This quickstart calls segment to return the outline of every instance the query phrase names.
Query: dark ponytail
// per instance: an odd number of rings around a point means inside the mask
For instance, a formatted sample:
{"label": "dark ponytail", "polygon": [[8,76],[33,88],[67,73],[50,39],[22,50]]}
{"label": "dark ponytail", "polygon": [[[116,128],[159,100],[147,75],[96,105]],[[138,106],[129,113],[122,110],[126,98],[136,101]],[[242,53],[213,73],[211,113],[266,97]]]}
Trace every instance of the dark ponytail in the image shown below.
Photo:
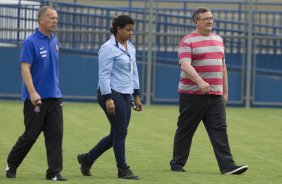
{"label": "dark ponytail", "polygon": [[135,25],[134,24],[134,22],[132,18],[127,15],[120,15],[118,16],[113,18],[112,21],[112,27],[110,28],[110,32],[115,35],[116,35],[117,31],[117,29],[118,27],[123,28],[129,24]]}

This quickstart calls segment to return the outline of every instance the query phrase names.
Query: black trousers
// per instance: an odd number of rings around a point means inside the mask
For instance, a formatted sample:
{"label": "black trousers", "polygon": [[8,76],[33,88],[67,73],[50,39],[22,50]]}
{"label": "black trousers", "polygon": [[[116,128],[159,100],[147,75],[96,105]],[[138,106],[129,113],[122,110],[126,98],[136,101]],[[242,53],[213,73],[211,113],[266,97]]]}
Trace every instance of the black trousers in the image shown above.
{"label": "black trousers", "polygon": [[[62,149],[63,127],[63,122],[62,99],[42,99],[42,104],[38,113],[34,112],[34,107],[29,99],[24,102],[24,120],[25,130],[23,134],[21,135],[9,154],[8,157],[7,162],[10,167],[17,169],[36,141],[42,131],[44,132],[46,151],[47,153],[48,169],[46,172],[46,176],[53,176],[60,173],[63,167],[62,164]],[[36,162],[32,164],[37,164]]]}
{"label": "black trousers", "polygon": [[235,164],[231,153],[229,144],[228,140],[226,120],[225,106],[224,101],[222,96],[212,95],[194,95],[180,94],[179,107],[179,115],[178,119],[177,128],[174,139],[173,158],[170,162],[171,166],[182,166],[182,167],[186,164],[189,154],[192,142],[193,136],[200,122],[202,120],[206,129],[213,147],[214,152],[221,172],[224,173],[231,169]]}

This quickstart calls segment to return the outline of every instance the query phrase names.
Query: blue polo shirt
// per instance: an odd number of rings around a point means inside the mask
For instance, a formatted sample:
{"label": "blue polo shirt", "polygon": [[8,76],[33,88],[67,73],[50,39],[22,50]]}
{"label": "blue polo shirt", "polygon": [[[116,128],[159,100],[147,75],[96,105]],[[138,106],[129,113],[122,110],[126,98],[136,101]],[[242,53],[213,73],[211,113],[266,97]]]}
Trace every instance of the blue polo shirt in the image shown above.
{"label": "blue polo shirt", "polygon": [[[27,63],[31,64],[31,74],[34,86],[36,90],[41,97],[41,99],[52,98],[61,98],[62,96],[61,92],[59,88],[58,65],[59,44],[57,38],[52,33],[49,39],[49,37],[43,34],[36,28],[34,33],[24,40],[21,51],[20,60],[21,63]],[[22,100],[30,99],[28,91],[24,83],[23,82],[22,89]]]}

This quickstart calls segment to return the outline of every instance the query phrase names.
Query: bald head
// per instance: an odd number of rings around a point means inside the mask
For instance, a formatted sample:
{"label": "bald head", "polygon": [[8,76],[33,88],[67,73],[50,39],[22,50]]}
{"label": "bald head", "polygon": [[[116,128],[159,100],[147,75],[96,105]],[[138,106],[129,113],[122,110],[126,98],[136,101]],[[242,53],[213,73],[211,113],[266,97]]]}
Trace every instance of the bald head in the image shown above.
{"label": "bald head", "polygon": [[38,12],[38,22],[40,18],[45,16],[49,9],[50,10],[56,11],[53,7],[49,6],[44,6],[40,8]]}

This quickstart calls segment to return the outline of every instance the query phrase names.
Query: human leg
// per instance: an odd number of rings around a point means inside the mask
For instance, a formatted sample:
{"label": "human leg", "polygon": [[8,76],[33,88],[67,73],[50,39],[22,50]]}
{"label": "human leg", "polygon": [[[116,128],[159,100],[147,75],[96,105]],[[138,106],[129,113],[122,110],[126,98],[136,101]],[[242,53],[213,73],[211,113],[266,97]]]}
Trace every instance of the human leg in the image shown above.
{"label": "human leg", "polygon": [[[131,100],[131,95],[127,94],[123,94],[121,95],[122,99],[118,97],[118,100],[116,100],[118,104],[118,121],[116,122],[124,122],[123,125],[112,130],[116,130],[116,133],[112,133],[117,135],[113,140],[115,141],[115,139],[119,142],[124,144],[124,146],[117,148],[121,150],[124,149],[124,154],[122,151],[119,159],[118,159],[119,156],[115,153],[117,162],[118,174],[118,178],[124,179],[128,179],[139,180],[139,176],[134,175],[130,168],[127,164],[125,160],[125,139],[127,134],[128,127],[130,122],[131,112],[131,104],[130,106]],[[120,158],[124,159],[124,161],[120,159]]]}
{"label": "human leg", "polygon": [[44,121],[44,115],[45,111],[44,110],[45,106],[43,106],[43,108],[39,113],[35,113],[34,111],[34,107],[30,101],[26,100],[24,103],[24,120],[25,130],[23,134],[21,135],[16,143],[13,147],[9,154],[7,159],[7,163],[6,176],[9,178],[15,178],[16,176],[16,171],[19,166],[30,150],[37,139],[41,132]]}
{"label": "human leg", "polygon": [[[93,162],[97,159],[105,152],[113,146],[113,137],[112,128],[111,126],[110,134],[101,139],[98,143],[98,144],[93,147],[87,154],[87,158],[88,162]],[[101,96],[99,92],[98,91],[97,96],[98,102],[100,106],[103,110],[109,121],[110,121],[111,118],[112,117],[107,114],[105,102],[106,100]]]}
{"label": "human leg", "polygon": [[203,121],[213,147],[216,158],[220,169],[221,173],[225,173],[231,170],[236,170],[237,166],[234,161],[231,152],[228,139],[227,130],[226,118],[225,105],[222,96],[213,96],[211,95],[209,101],[210,99],[210,105],[209,105],[207,114]]}
{"label": "human leg", "polygon": [[193,136],[200,122],[206,111],[206,106],[207,102],[205,96],[193,95],[180,94],[179,107],[179,114],[176,132],[175,133],[173,151],[173,158],[170,163],[171,170],[176,171],[186,171],[182,167],[186,164],[189,154],[192,142]]}
{"label": "human leg", "polygon": [[[86,176],[90,176],[92,175],[90,170],[92,166],[96,159],[97,159],[105,152],[112,147],[113,143],[113,139],[112,130],[111,130],[109,135],[108,135],[103,138],[87,153],[78,154],[77,157],[78,162],[79,162],[82,175]],[[106,111],[105,100],[101,95],[99,91],[98,90],[97,95],[98,103],[105,113],[109,120],[109,117]]]}
{"label": "human leg", "polygon": [[107,136],[102,139],[95,147],[86,154],[81,154],[77,156],[78,160],[81,165],[81,171],[84,176],[91,176],[90,168],[94,161],[107,150],[113,146],[114,151],[118,169],[118,177],[126,179],[136,179],[139,177],[134,176],[132,172],[127,165],[125,159],[125,140],[127,133],[127,128],[129,124],[130,114],[130,101],[131,99],[129,94],[127,95],[121,94],[115,91],[114,90],[112,94],[116,109],[116,115],[112,116],[108,115],[106,111],[105,100],[99,93],[97,93],[98,101],[100,105],[104,111],[111,125],[111,133]]}
{"label": "human leg", "polygon": [[63,168],[62,144],[63,134],[63,113],[62,100],[60,99],[47,99],[42,102],[47,104],[48,106],[48,111],[46,115],[46,122],[43,130],[44,132],[46,151],[47,155],[48,169],[46,172],[46,178],[48,179],[56,177],[58,178]]}
{"label": "human leg", "polygon": [[[113,136],[113,147],[117,164],[117,167],[122,168],[127,168],[127,165],[125,157],[125,140],[127,135],[128,119],[128,112],[127,114],[128,108],[124,97],[123,94],[113,91],[112,96],[113,94],[113,99],[115,103],[115,109],[116,111],[115,116],[108,116],[109,122],[110,120]],[[130,100],[127,102],[130,103]]]}

